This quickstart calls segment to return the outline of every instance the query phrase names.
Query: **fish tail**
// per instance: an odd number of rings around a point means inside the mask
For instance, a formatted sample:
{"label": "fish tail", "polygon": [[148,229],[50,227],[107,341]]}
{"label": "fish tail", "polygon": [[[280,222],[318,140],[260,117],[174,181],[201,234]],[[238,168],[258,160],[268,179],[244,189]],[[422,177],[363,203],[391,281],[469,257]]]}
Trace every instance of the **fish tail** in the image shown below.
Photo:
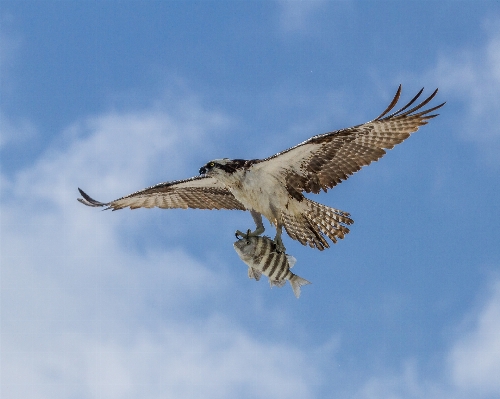
{"label": "fish tail", "polygon": [[293,291],[297,299],[298,298],[300,297],[301,290],[300,287],[304,285],[311,284],[309,281],[301,277],[290,272],[292,275],[289,279]]}

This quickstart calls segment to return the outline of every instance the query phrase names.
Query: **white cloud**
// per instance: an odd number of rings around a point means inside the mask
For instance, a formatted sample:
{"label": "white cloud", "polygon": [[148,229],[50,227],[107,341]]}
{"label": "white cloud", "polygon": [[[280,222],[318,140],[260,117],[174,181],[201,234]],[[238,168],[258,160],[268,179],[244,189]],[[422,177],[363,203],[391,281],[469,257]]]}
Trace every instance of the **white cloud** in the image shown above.
{"label": "white cloud", "polygon": [[[2,273],[1,286],[1,376],[2,396],[13,398],[94,398],[289,397],[293,395],[305,398],[312,396],[312,385],[318,376],[316,366],[301,350],[278,342],[259,342],[230,320],[223,309],[209,306],[233,289],[229,276],[222,270],[215,271],[182,249],[166,246],[160,250],[135,250],[122,241],[124,231],[146,227],[145,223],[134,218],[135,212],[100,212],[83,206],[75,200],[77,184],[108,198],[142,187],[148,179],[165,172],[173,177],[184,174],[187,160],[207,150],[204,138],[215,130],[226,127],[229,119],[218,114],[206,112],[194,103],[184,102],[181,108],[169,112],[153,110],[110,114],[87,119],[68,128],[63,139],[30,165],[12,177],[3,176],[1,221],[2,227],[1,254]],[[206,314],[199,314],[204,307],[209,308]]]}
{"label": "white cloud", "polygon": [[282,30],[286,32],[301,31],[305,30],[309,21],[313,14],[326,4],[326,0],[279,0],[280,12],[279,20]]}
{"label": "white cloud", "polygon": [[449,360],[454,384],[461,389],[476,393],[491,394],[495,393],[500,395],[500,280],[494,284],[492,296],[488,302],[480,312],[473,330],[463,336],[456,344],[450,353]]}
{"label": "white cloud", "polygon": [[218,114],[208,114],[192,104],[190,110],[175,109],[169,113],[156,110],[122,114],[114,113],[92,118],[76,123],[65,131],[64,136],[65,143],[52,150],[44,157],[36,161],[36,165],[17,176],[17,195],[21,198],[30,198],[27,194],[36,191],[35,200],[42,198],[63,204],[75,195],[75,184],[96,187],[98,183],[104,195],[114,195],[141,187],[146,178],[160,174],[179,175],[186,166],[186,161],[206,150],[208,135],[218,129],[222,130],[228,125],[228,119]]}
{"label": "white cloud", "polygon": [[465,107],[464,118],[460,118],[456,127],[464,138],[478,144],[482,150],[493,163],[498,163],[498,152],[500,148],[500,120],[498,112],[500,105],[500,24],[491,24],[487,30],[488,39],[484,45],[476,47],[468,47],[440,57],[436,65],[430,72],[430,78],[434,78],[451,106],[456,106],[457,98]]}
{"label": "white cloud", "polygon": [[316,377],[313,370],[298,374],[301,368],[309,369],[309,365],[304,353],[289,347],[259,343],[235,326],[220,317],[203,322],[189,323],[174,322],[155,331],[114,332],[113,338],[73,332],[43,336],[39,333],[33,334],[32,339],[44,341],[18,351],[4,351],[2,358],[3,368],[2,394],[10,398],[66,398],[75,396],[93,398],[193,398],[273,397],[282,398],[295,396],[311,398],[310,384]]}
{"label": "white cloud", "polygon": [[473,318],[474,324],[469,331],[462,332],[455,342],[450,346],[450,350],[439,360],[441,372],[426,377],[419,372],[417,363],[411,360],[407,361],[399,374],[376,376],[369,378],[355,397],[361,399],[447,399],[490,398],[500,396],[500,383],[498,378],[500,370],[500,279],[493,284],[491,295]]}

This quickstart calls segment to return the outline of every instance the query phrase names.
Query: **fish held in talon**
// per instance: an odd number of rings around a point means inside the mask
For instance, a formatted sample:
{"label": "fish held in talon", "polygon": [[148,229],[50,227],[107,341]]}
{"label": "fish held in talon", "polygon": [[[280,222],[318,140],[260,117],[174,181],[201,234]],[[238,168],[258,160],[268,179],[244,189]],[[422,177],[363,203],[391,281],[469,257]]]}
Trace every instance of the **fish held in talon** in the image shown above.
{"label": "fish held in talon", "polygon": [[248,276],[252,279],[259,280],[262,274],[268,277],[271,286],[283,287],[288,279],[296,297],[299,298],[301,291],[300,287],[311,283],[303,278],[291,272],[290,268],[292,268],[296,262],[295,258],[278,249],[273,240],[265,236],[248,236],[237,240],[233,245],[237,254],[248,267]]}

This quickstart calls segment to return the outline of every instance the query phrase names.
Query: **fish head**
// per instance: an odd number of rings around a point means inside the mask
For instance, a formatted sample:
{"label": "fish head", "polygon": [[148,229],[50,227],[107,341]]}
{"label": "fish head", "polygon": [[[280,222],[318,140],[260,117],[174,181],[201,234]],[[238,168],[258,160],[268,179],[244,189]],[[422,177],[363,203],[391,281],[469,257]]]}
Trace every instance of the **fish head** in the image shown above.
{"label": "fish head", "polygon": [[263,239],[260,237],[245,237],[236,241],[233,245],[237,253],[242,260],[246,261],[252,259],[255,254],[258,242],[259,239]]}

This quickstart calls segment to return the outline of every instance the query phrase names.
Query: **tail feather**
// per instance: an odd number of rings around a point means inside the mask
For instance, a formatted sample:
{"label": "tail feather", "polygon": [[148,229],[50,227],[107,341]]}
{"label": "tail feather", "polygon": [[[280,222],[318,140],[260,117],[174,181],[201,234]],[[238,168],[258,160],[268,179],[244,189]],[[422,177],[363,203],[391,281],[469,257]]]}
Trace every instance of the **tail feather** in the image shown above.
{"label": "tail feather", "polygon": [[313,248],[317,248],[320,250],[330,247],[328,243],[322,235],[320,229],[313,223],[309,220],[305,214],[293,215],[286,213],[282,213],[282,221],[286,231],[291,238],[298,241],[303,245],[308,245]]}
{"label": "tail feather", "polygon": [[296,298],[299,298],[300,296],[301,291],[300,287],[304,285],[311,284],[309,281],[299,276],[292,273],[293,274],[291,278],[289,280]]}
{"label": "tail feather", "polygon": [[329,238],[333,243],[337,243],[337,239],[343,239],[345,235],[349,233],[349,229],[347,226],[354,223],[349,214],[340,210],[323,205],[307,199],[302,202],[304,208],[303,212],[293,215],[289,213],[283,213],[282,218],[283,224],[289,236],[305,245],[322,250],[330,247],[325,237]]}

